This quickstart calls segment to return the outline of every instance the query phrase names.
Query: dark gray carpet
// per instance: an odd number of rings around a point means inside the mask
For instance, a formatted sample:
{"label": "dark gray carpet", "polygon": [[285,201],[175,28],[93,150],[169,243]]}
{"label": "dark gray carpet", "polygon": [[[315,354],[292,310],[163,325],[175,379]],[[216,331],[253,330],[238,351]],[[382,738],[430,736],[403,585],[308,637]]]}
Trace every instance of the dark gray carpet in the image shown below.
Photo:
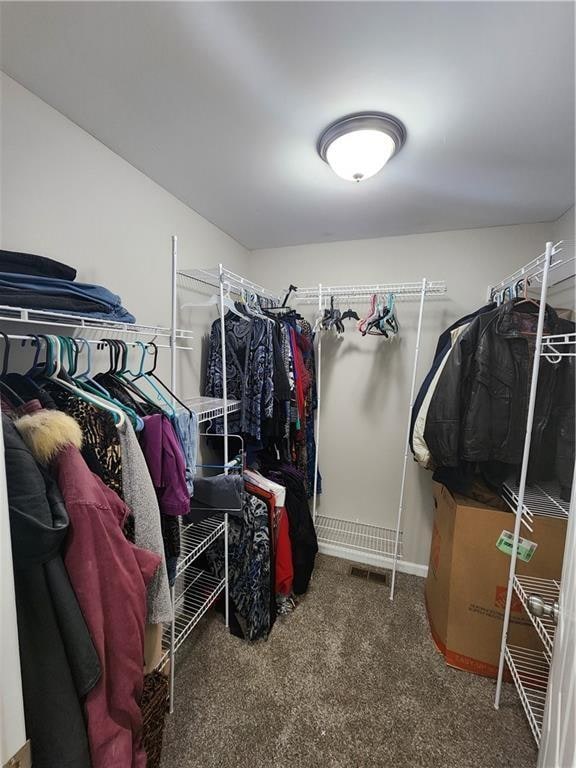
{"label": "dark gray carpet", "polygon": [[162,768],[428,768],[530,768],[536,764],[536,750],[513,686],[506,685],[500,712],[493,710],[494,681],[448,668],[432,643],[424,607],[422,578],[400,575],[395,603],[388,601],[389,588],[348,576],[343,561],[321,557],[309,593],[292,615],[278,620],[269,640],[252,646],[226,633],[220,616],[210,615],[187,642],[176,669],[176,706],[166,728]]}

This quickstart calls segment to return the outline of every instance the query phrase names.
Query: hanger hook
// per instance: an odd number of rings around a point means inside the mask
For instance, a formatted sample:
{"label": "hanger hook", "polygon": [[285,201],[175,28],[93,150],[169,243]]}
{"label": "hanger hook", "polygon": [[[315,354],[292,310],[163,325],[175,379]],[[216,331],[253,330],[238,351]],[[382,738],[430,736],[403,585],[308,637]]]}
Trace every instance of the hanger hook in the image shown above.
{"label": "hanger hook", "polygon": [[86,349],[87,355],[87,367],[85,371],[77,375],[82,376],[86,376],[90,374],[91,368],[91,361],[92,351],[88,340],[82,337],[78,337],[78,342],[82,345],[78,352],[78,360],[82,349]]}
{"label": "hanger hook", "polygon": [[2,366],[1,376],[3,377],[6,375],[8,368],[8,364],[10,353],[10,341],[7,334],[0,330],[0,335],[4,338],[5,345]]}
{"label": "hanger hook", "polygon": [[148,375],[152,374],[156,369],[157,364],[158,352],[158,348],[156,344],[152,341],[148,343],[148,347],[152,347],[154,355],[153,358],[153,366],[150,371],[147,372]]}

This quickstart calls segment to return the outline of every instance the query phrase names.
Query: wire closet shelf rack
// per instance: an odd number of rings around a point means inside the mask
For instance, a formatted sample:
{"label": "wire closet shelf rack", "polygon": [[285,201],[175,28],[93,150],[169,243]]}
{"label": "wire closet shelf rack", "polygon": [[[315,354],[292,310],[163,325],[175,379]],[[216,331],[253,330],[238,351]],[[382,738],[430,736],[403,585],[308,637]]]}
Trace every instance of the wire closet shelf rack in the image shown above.
{"label": "wire closet shelf rack", "polygon": [[[203,423],[214,419],[223,417],[225,408],[225,404],[223,398],[216,398],[199,396],[185,399],[185,403],[190,409],[196,413],[199,423]],[[226,404],[226,412],[229,414],[239,412],[241,405],[240,401],[234,400],[228,400]]]}
{"label": "wire closet shelf rack", "polygon": [[[556,481],[547,481],[525,486],[523,502],[521,506],[521,522],[529,532],[533,533],[534,515],[567,519],[569,512],[569,501],[564,500],[561,496],[560,484]],[[519,507],[519,494],[520,490],[519,483],[513,480],[507,480],[503,486],[503,498],[515,513]]]}
{"label": "wire closet shelf rack", "polygon": [[531,650],[511,645],[505,648],[505,657],[536,743],[539,747],[541,737],[544,718],[547,688],[550,666],[543,652]]}
{"label": "wire closet shelf rack", "polygon": [[61,329],[74,337],[86,337],[88,341],[95,342],[101,337],[131,341],[136,338],[146,337],[149,341],[153,341],[158,348],[172,348],[172,341],[173,337],[177,349],[186,350],[193,350],[192,343],[195,335],[192,330],[183,329],[134,323],[125,323],[86,316],[64,313],[51,310],[42,310],[0,305],[0,324],[13,323],[23,324],[31,326],[45,326],[49,328]]}
{"label": "wire closet shelf rack", "polygon": [[[299,288],[295,297],[299,304],[317,304],[321,301],[327,301],[332,297],[341,301],[355,302],[370,298],[374,294],[392,293],[398,299],[419,298],[422,292],[422,281],[406,282],[364,284],[354,284],[333,286],[322,284],[310,287]],[[426,281],[426,295],[431,296],[445,294],[447,289],[445,281]]]}
{"label": "wire closet shelf rack", "polygon": [[[202,617],[220,595],[224,593],[225,626],[229,627],[228,575],[229,571],[228,542],[229,522],[227,509],[199,523],[192,523],[181,527],[181,557],[178,565],[175,583],[172,589],[173,621],[164,633],[163,644],[166,649],[160,665],[164,667],[170,662],[170,712],[174,706],[174,682],[176,654]],[[204,294],[206,288],[214,289],[218,299],[214,304],[203,304],[198,306],[219,308],[220,317],[222,370],[226,370],[227,345],[224,330],[225,298],[231,295],[235,296],[256,295],[275,304],[280,302],[280,295],[221,265],[213,269],[180,269],[178,262],[178,239],[173,235],[172,242],[172,328],[177,326],[179,289]],[[223,425],[222,433],[224,458],[222,469],[226,475],[233,466],[229,456],[229,437],[228,416],[241,410],[241,402],[229,398],[226,377],[222,377],[223,398],[182,395],[183,402],[197,415],[199,424],[221,418]],[[221,536],[224,544],[224,575],[222,579],[197,567],[198,556]],[[178,372],[175,340],[173,336],[171,375],[172,391],[178,391]]]}
{"label": "wire closet shelf rack", "polygon": [[488,289],[488,299],[492,300],[504,292],[512,290],[521,282],[534,286],[541,286],[546,271],[549,286],[554,285],[554,275],[550,276],[553,272],[558,271],[557,281],[561,281],[573,275],[575,258],[573,252],[573,246],[565,241],[560,241],[551,244],[550,252],[545,251],[523,266]]}
{"label": "wire closet shelf rack", "polygon": [[[515,514],[514,530],[501,643],[501,649],[494,706],[499,707],[505,663],[509,668],[536,742],[540,743],[548,683],[548,678],[556,627],[552,617],[534,615],[529,609],[530,596],[537,596],[553,607],[559,600],[561,584],[554,579],[542,579],[516,574],[519,539],[522,525],[532,532],[536,516],[568,518],[570,503],[561,497],[559,482],[541,482],[528,485],[527,480],[540,364],[543,357],[554,363],[560,363],[563,357],[575,356],[576,334],[544,335],[544,322],[548,292],[551,287],[574,277],[574,257],[566,257],[570,245],[560,240],[556,243],[548,242],[545,251],[526,265],[489,289],[488,295],[491,299],[499,295],[515,295],[512,291],[519,281],[536,281],[539,287],[539,310],[532,369],[526,428],[520,476],[518,480],[510,480],[504,484],[503,497]],[[543,646],[543,651],[520,648],[507,643],[513,593],[518,596],[539,636]]]}
{"label": "wire closet shelf rack", "polygon": [[217,268],[207,269],[177,270],[178,283],[183,287],[187,287],[193,290],[198,290],[198,284],[217,289],[223,284],[226,291],[240,296],[243,292],[256,295],[274,302],[280,302],[280,295],[228,269],[221,264]]}
{"label": "wire closet shelf rack", "polygon": [[[91,346],[106,346],[106,339],[124,341],[129,347],[141,347],[153,344],[159,349],[169,349],[172,374],[175,370],[177,353],[193,351],[194,331],[177,327],[176,314],[173,310],[170,326],[122,322],[48,309],[44,310],[5,305],[0,305],[0,325],[8,331],[18,328],[22,333],[13,334],[9,332],[5,334],[5,339],[11,340],[32,341],[39,335],[36,330],[41,329],[43,333],[65,335],[86,342]],[[186,585],[184,610],[180,610],[178,616],[179,640],[189,626],[195,624],[213,600],[224,588],[224,580],[213,583],[205,579],[198,578]],[[194,531],[185,529],[182,543],[185,560],[189,558],[194,550],[201,553],[215,537],[221,534],[223,523],[216,525],[209,520]],[[172,653],[171,640],[177,631],[173,613],[173,621],[167,625],[163,634],[163,644],[164,652],[157,667],[164,668]],[[173,673],[171,669],[170,697],[172,702],[173,688]],[[175,376],[171,375],[171,390],[175,393]],[[174,257],[177,239],[172,237],[172,252]],[[183,627],[184,616],[188,618],[187,626]]]}
{"label": "wire closet shelf rack", "polygon": [[534,577],[525,575],[514,575],[514,589],[524,608],[529,615],[544,647],[544,652],[549,662],[551,662],[554,639],[556,631],[556,625],[553,619],[548,615],[538,616],[530,615],[529,604],[529,599],[532,595],[536,594],[551,605],[559,602],[560,586],[559,581]]}
{"label": "wire closet shelf rack", "polygon": [[[175,587],[174,616],[172,624],[166,627],[163,636],[163,646],[167,647],[160,661],[159,668],[164,668],[169,661],[173,664],[176,653],[204,615],[224,590],[226,586],[226,578],[220,579],[205,571],[194,567],[189,567],[177,576]],[[170,672],[172,676],[172,666]]]}
{"label": "wire closet shelf rack", "polygon": [[444,295],[447,290],[446,281],[430,281],[424,278],[420,281],[361,284],[327,285],[323,283],[311,287],[299,288],[294,299],[299,304],[315,304],[320,312],[332,298],[342,302],[354,302],[366,300],[376,294],[391,293],[398,299],[419,299],[419,309],[416,341],[413,360],[411,384],[398,509],[395,528],[349,520],[342,520],[324,515],[317,515],[318,485],[317,487],[320,447],[320,433],[322,393],[321,381],[322,375],[322,333],[318,333],[316,364],[317,370],[316,453],[314,480],[313,507],[313,516],[320,544],[338,548],[336,552],[347,552],[353,559],[354,553],[365,553],[371,560],[375,557],[380,565],[392,565],[390,600],[394,599],[398,561],[403,558],[403,533],[401,529],[406,493],[406,478],[409,455],[410,426],[415,396],[415,388],[418,365],[425,298]]}

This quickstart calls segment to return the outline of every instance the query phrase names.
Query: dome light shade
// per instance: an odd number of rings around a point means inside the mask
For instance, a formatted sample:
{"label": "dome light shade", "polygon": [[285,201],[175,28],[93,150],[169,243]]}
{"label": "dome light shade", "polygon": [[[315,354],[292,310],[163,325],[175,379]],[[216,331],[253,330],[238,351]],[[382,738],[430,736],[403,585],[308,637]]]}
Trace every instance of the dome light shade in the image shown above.
{"label": "dome light shade", "polygon": [[390,159],[404,144],[406,137],[406,131],[402,123],[392,116],[382,113],[361,113],[346,117],[330,125],[319,138],[317,149],[321,158],[326,161],[338,176],[346,180],[359,182],[369,178],[379,172]]}

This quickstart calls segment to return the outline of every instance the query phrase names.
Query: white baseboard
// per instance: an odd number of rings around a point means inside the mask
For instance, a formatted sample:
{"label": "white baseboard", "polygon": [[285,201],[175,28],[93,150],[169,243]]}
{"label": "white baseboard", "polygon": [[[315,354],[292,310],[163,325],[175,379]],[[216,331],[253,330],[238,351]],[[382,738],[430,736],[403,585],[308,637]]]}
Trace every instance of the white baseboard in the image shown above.
{"label": "white baseboard", "polygon": [[[351,549],[343,546],[326,543],[319,541],[319,553],[381,568],[391,568],[393,564],[392,558]],[[426,578],[428,572],[428,566],[399,559],[397,563],[397,571]]]}

